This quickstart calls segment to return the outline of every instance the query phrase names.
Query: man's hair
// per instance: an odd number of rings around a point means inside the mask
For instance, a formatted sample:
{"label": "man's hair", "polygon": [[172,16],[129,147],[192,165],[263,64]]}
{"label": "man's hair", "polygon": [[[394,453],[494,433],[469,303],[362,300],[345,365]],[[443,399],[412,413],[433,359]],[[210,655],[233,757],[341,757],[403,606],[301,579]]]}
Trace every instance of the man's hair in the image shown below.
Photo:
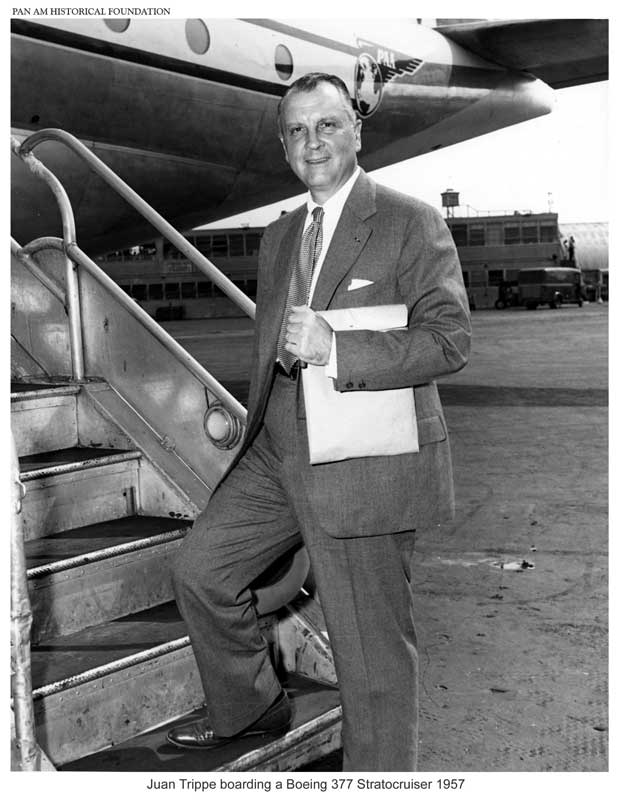
{"label": "man's hair", "polygon": [[321,72],[310,72],[300,77],[289,86],[286,92],[279,102],[277,111],[278,129],[282,134],[281,118],[282,110],[285,102],[291,94],[302,92],[310,92],[317,88],[320,84],[325,83],[330,84],[336,88],[342,97],[345,105],[351,112],[352,118],[355,119],[355,112],[352,101],[345,83],[342,79],[335,75]]}

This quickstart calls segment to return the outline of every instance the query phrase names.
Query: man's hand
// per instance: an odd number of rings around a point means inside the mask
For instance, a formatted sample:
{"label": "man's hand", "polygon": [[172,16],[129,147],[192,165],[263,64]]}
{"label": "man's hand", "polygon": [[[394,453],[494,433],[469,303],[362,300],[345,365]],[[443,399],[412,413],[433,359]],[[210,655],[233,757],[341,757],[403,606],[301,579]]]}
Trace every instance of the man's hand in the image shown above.
{"label": "man's hand", "polygon": [[289,316],[286,331],[286,350],[292,353],[302,361],[315,365],[326,365],[330,356],[332,337],[332,329],[324,319],[307,306],[293,306]]}

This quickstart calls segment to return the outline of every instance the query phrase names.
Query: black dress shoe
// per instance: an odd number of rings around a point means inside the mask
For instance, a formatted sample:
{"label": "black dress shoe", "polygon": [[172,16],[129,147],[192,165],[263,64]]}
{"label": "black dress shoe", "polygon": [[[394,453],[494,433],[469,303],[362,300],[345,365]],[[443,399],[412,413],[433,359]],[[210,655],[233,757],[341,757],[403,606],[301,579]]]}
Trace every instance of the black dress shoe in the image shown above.
{"label": "black dress shoe", "polygon": [[286,693],[282,692],[270,707],[252,724],[240,732],[230,737],[220,736],[215,733],[206,717],[197,721],[171,729],[167,735],[167,740],[178,747],[194,749],[209,749],[223,746],[242,737],[264,735],[275,736],[285,733],[290,728],[291,718],[291,707]]}

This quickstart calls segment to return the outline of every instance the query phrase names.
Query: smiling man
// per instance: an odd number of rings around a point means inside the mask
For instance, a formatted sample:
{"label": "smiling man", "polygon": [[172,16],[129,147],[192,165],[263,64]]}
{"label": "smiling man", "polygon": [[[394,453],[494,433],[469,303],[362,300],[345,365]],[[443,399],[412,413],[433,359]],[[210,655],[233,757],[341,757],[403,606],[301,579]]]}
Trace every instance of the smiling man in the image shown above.
{"label": "smiling man", "polygon": [[[411,573],[415,529],[431,528],[453,516],[453,492],[449,445],[435,379],[464,367],[469,353],[470,325],[467,300],[454,243],[438,211],[423,203],[375,184],[356,164],[361,145],[361,121],[356,118],[346,85],[336,76],[312,72],[293,83],[279,106],[279,127],[285,158],[309,192],[306,204],[265,229],[259,259],[256,333],[246,435],[240,452],[183,544],[172,570],[177,600],[189,630],[206,695],[208,716],[193,724],[172,729],[167,736],[176,746],[208,749],[247,735],[280,735],[291,723],[291,706],[276,677],[256,617],[248,585],[278,558],[303,540],[309,554],[335,660],[343,712],[344,771],[412,771],[417,765],[418,670]],[[339,392],[410,387],[415,399],[419,451],[392,456],[370,456],[314,465],[310,464],[300,372],[305,363],[323,366]],[[407,328],[388,331],[350,330],[334,332],[316,311],[405,303],[408,314]]]}

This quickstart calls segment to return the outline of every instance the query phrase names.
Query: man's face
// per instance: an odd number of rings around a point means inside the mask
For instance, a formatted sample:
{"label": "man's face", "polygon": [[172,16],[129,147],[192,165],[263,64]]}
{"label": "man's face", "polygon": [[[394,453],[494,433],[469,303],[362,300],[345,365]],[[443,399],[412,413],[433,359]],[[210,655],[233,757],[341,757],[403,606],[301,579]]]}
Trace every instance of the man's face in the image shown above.
{"label": "man's face", "polygon": [[286,159],[293,171],[309,190],[315,202],[322,203],[331,197],[351,176],[357,164],[356,154],[361,148],[361,122],[355,119],[351,108],[346,106],[344,98],[334,86],[328,83],[321,83],[311,92],[294,92],[285,101],[281,115],[281,133]]}

